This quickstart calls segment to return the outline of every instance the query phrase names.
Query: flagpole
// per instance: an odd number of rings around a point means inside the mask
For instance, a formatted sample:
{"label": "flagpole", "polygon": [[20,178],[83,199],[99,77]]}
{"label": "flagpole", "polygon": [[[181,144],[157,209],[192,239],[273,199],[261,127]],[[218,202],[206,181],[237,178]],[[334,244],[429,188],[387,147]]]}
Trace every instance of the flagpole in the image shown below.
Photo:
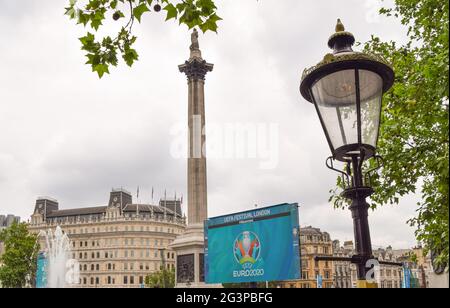
{"label": "flagpole", "polygon": [[167,199],[166,194],[166,190],[165,188],[164,201],[164,221],[166,218],[166,201]]}

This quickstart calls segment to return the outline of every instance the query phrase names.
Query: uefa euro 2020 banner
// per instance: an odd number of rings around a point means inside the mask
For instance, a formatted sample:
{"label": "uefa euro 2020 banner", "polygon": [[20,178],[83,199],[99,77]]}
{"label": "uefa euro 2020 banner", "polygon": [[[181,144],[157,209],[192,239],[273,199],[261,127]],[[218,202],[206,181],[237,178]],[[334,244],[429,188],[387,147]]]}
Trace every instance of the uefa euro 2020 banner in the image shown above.
{"label": "uefa euro 2020 banner", "polygon": [[208,219],[205,223],[205,277],[206,283],[232,283],[287,280],[300,278],[300,266],[298,204],[282,204]]}

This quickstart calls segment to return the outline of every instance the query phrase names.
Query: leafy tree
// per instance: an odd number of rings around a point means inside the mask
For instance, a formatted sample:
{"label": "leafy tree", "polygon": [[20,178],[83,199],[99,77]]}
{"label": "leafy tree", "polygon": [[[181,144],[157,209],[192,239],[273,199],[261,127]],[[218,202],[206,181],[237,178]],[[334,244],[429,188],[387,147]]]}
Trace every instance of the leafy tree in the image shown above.
{"label": "leafy tree", "polygon": [[145,285],[150,288],[174,288],[175,286],[175,270],[173,269],[163,269],[161,270],[153,273],[145,277]]}
{"label": "leafy tree", "polygon": [[30,233],[29,232],[25,223],[13,223],[10,227],[3,230],[0,234],[0,241],[4,242],[5,252],[0,258],[0,280],[3,287],[10,288],[21,288],[26,286],[29,278],[31,283],[34,278],[36,270],[37,254],[39,250],[39,245],[37,241],[37,236]]}
{"label": "leafy tree", "polygon": [[[394,42],[383,42],[380,38],[373,36],[371,40],[365,44],[365,51],[382,55],[392,64],[396,75],[395,82],[391,90],[384,96],[378,150],[384,161],[384,165],[371,181],[375,191],[371,198],[373,209],[387,203],[397,205],[401,196],[420,191],[422,196],[417,208],[417,216],[407,222],[416,228],[415,235],[424,244],[426,249],[438,252],[438,256],[435,262],[448,265],[449,251],[449,140],[448,132],[449,112],[449,30],[448,1],[434,0],[396,0],[394,8],[382,8],[380,14],[400,19],[407,28],[408,43],[400,46]],[[345,201],[335,193],[331,197],[337,207],[343,206]],[[342,182],[338,178],[338,187],[342,187]]]}
{"label": "leafy tree", "polygon": [[[69,0],[69,4],[64,13],[79,24],[91,29],[87,34],[79,39],[82,45],[81,49],[86,51],[87,63],[92,66],[92,71],[97,73],[100,79],[105,73],[109,73],[109,66],[118,66],[118,53],[129,67],[138,59],[138,53],[133,47],[137,37],[132,34],[133,25],[136,19],[140,24],[143,15],[152,12],[159,13],[162,9],[166,14],[166,20],[177,19],[179,23],[187,25],[189,29],[198,26],[203,32],[210,31],[217,32],[217,22],[222,19],[216,14],[216,7],[213,0]],[[120,30],[117,34],[112,36],[108,35],[98,38],[95,34],[108,19],[121,24]]]}

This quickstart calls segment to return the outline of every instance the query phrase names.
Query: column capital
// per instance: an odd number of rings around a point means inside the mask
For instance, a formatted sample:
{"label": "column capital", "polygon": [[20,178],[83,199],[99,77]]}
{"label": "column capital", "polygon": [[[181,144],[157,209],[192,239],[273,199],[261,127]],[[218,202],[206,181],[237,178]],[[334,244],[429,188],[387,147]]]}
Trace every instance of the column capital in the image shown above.
{"label": "column capital", "polygon": [[187,61],[186,60],[184,64],[178,66],[180,67],[179,68],[180,72],[185,73],[188,78],[188,80],[205,80],[205,77],[207,73],[213,70],[213,64],[208,63],[204,60],[200,58],[191,58],[191,59]]}

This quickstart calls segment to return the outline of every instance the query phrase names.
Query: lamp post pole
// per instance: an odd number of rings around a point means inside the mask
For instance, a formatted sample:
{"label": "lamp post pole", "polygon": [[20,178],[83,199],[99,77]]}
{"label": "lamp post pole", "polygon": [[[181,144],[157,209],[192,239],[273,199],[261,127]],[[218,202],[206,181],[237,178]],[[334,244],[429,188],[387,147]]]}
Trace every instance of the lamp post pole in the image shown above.
{"label": "lamp post pole", "polygon": [[359,158],[355,155],[352,159],[352,187],[345,189],[343,193],[343,196],[351,201],[350,209],[352,214],[354,234],[356,254],[353,259],[357,267],[357,271],[358,281],[366,281],[366,277],[367,269],[366,265],[368,260],[373,259],[372,248],[368,218],[368,210],[370,206],[366,201],[366,198],[370,196],[373,192],[372,187],[363,186],[362,176],[363,178],[361,167],[363,158]]}

